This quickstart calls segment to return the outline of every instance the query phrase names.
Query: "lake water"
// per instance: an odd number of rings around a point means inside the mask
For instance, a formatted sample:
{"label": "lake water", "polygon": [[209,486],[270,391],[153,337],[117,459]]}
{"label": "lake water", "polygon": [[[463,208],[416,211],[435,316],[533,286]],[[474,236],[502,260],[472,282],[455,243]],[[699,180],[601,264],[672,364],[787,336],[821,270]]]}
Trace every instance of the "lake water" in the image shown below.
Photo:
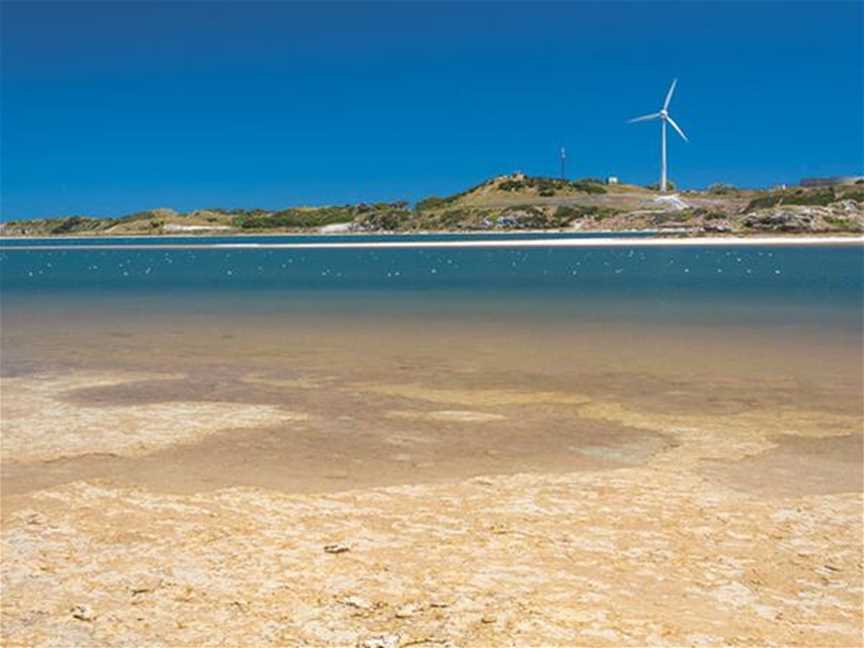
{"label": "lake water", "polygon": [[[148,313],[224,308],[232,312],[296,313],[337,312],[385,313],[442,312],[465,316],[497,313],[571,322],[605,321],[619,325],[696,322],[741,324],[780,323],[785,326],[812,325],[859,331],[862,294],[862,246],[738,247],[489,248],[385,249],[199,249],[203,244],[358,241],[355,237],[252,237],[100,239],[62,239],[62,250],[14,249],[20,246],[58,245],[58,239],[23,240],[5,239],[0,247],[0,286],[8,305],[7,314],[15,315],[15,304],[27,302],[28,308],[101,309],[115,306],[129,308],[143,299]],[[435,235],[434,241],[489,240],[505,241],[517,235]],[[429,240],[428,236],[372,236],[362,241]],[[185,249],[146,249],[167,243],[189,246]],[[91,246],[132,245],[137,249],[95,249]],[[542,239],[544,235],[534,234],[517,238]]]}
{"label": "lake water", "polygon": [[[588,442],[621,446],[603,457],[647,456],[664,442],[656,437],[632,439],[627,428],[582,426],[564,405],[544,404],[542,394],[576,393],[648,412],[714,413],[718,416],[793,405],[834,412],[861,411],[862,246],[699,246],[546,248],[274,249],[200,248],[201,243],[247,241],[251,238],[177,239],[186,249],[146,249],[169,239],[63,239],[64,250],[15,249],[59,242],[3,240],[0,253],[3,375],[10,378],[144,372],[169,377],[124,387],[70,388],[64,399],[90,408],[181,402],[269,403],[300,408],[316,421],[297,444],[278,442],[254,453],[240,437],[226,437],[184,455],[162,456],[147,468],[96,462],[75,468],[93,475],[126,475],[169,490],[192,490],[235,482],[296,490],[359,485],[536,469],[571,470],[581,462],[560,450]],[[409,452],[393,452],[391,440],[407,428],[447,444],[415,444]],[[540,394],[536,406],[512,416],[512,394]],[[263,237],[257,243],[355,240],[359,237]],[[467,422],[477,412],[502,419],[481,430]],[[135,249],[74,249],[84,244],[139,244]],[[257,469],[242,471],[232,460],[244,455]],[[433,240],[480,240],[484,235],[451,235]],[[509,235],[485,235],[505,243]]]}

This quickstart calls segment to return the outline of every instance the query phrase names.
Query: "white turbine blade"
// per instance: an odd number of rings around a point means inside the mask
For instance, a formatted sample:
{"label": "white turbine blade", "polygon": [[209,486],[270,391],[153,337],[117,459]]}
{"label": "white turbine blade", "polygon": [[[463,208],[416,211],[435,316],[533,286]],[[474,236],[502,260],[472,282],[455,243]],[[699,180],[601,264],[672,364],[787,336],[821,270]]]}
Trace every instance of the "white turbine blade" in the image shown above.
{"label": "white turbine blade", "polygon": [[667,115],[667,120],[670,124],[678,133],[684,140],[686,142],[690,142],[686,136],[683,131],[671,117]]}
{"label": "white turbine blade", "polygon": [[677,78],[673,80],[673,81],[667,93],[663,106],[663,110],[668,110],[669,105],[677,83]]}
{"label": "white turbine blade", "polygon": [[628,123],[632,123],[654,119],[660,117],[660,113],[653,113],[651,114],[645,115],[628,120],[627,124]]}

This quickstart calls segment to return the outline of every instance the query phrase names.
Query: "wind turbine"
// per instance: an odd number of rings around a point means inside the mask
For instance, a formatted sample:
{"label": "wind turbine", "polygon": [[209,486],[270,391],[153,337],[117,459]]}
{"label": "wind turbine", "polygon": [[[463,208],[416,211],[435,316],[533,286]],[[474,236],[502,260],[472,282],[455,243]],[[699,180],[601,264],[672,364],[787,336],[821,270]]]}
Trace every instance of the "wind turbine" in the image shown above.
{"label": "wind turbine", "polygon": [[628,123],[632,123],[657,119],[661,120],[661,165],[660,188],[660,192],[666,192],[667,188],[667,146],[666,127],[667,121],[686,142],[689,141],[683,131],[676,123],[668,113],[668,108],[678,80],[674,79],[667,93],[662,107],[659,112],[637,117],[628,121]]}

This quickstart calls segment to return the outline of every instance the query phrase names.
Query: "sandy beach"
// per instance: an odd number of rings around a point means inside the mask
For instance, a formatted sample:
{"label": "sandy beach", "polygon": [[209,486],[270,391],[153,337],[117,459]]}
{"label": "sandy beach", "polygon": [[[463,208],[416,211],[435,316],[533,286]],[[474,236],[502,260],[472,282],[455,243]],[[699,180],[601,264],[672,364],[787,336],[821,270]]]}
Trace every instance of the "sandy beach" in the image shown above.
{"label": "sandy beach", "polygon": [[[431,646],[858,645],[862,631],[862,505],[860,372],[848,341],[824,339],[805,353],[797,332],[740,332],[732,344],[722,335],[644,329],[639,355],[632,354],[632,331],[607,327],[562,329],[402,318],[392,325],[356,317],[350,336],[337,324],[281,322],[173,316],[179,335],[158,334],[153,320],[67,319],[64,327],[6,316],[2,409],[3,643],[8,646],[249,645]],[[230,339],[234,363],[220,368],[220,345],[240,330],[246,337]]]}
{"label": "sandy beach", "polygon": [[516,248],[584,248],[682,246],[756,246],[790,245],[799,246],[828,245],[864,245],[864,236],[815,236],[793,235],[788,236],[741,236],[656,237],[632,238],[623,237],[517,239],[444,241],[440,240],[382,241],[366,241],[263,243],[242,242],[189,244],[185,243],[149,243],[145,245],[130,243],[119,244],[103,243],[96,245],[78,244],[71,246],[60,244],[44,244],[36,246],[14,245],[14,250],[39,250],[43,251],[76,249],[82,250],[171,250],[195,248],[208,249],[342,249],[489,248],[511,247]]}
{"label": "sandy beach", "polygon": [[0,4],[0,648],[864,648],[864,2],[277,2],[65,0]]}

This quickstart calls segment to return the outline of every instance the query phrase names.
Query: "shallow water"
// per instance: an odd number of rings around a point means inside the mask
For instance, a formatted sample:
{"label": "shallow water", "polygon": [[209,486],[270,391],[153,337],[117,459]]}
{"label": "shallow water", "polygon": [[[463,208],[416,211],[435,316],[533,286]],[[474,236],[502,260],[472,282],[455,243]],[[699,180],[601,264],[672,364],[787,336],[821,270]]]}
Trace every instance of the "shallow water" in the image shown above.
{"label": "shallow water", "polygon": [[[794,406],[828,414],[861,414],[862,247],[629,247],[609,248],[476,248],[361,250],[11,250],[0,252],[3,372],[7,380],[37,380],[41,376],[69,376],[68,387],[50,397],[92,413],[98,428],[98,408],[166,407],[160,414],[171,417],[171,404],[219,402],[287,408],[309,418],[303,426],[262,423],[261,429],[219,433],[187,446],[169,446],[145,457],[75,456],[34,470],[18,465],[4,469],[5,488],[27,488],[69,480],[72,475],[107,476],[171,490],[192,491],[239,483],[295,490],[315,490],[453,478],[498,472],[593,469],[640,463],[670,445],[662,434],[580,417],[579,402],[619,403],[642,413],[725,416]],[[144,371],[147,375],[91,387],[81,376],[119,376]],[[839,454],[856,445],[837,444]]]}

